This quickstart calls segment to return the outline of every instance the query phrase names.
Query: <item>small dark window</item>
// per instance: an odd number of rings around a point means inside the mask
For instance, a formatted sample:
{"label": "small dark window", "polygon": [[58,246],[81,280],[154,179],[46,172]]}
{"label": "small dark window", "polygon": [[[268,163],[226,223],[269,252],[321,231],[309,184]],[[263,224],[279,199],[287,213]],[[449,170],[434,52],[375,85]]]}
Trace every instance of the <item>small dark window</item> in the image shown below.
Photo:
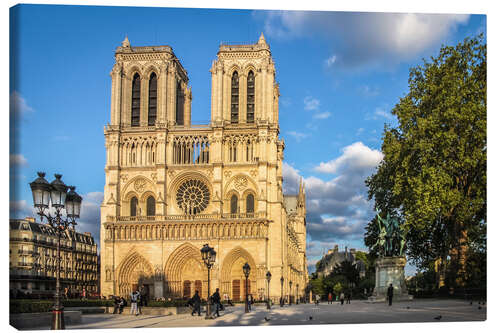
{"label": "small dark window", "polygon": [[132,199],[130,201],[130,216],[137,216],[137,211],[138,199],[136,197],[132,197]]}
{"label": "small dark window", "polygon": [[148,125],[151,126],[155,125],[157,112],[157,77],[155,73],[152,73],[150,77],[149,84],[149,100],[148,109],[149,107],[148,114]]}
{"label": "small dark window", "polygon": [[231,123],[238,123],[239,113],[239,80],[238,73],[235,71],[232,76],[231,87]]}
{"label": "small dark window", "polygon": [[247,123],[253,123],[254,121],[255,99],[255,80],[254,75],[252,71],[250,71],[248,75],[247,82]]}
{"label": "small dark window", "polygon": [[184,93],[181,84],[180,80],[177,86],[176,115],[176,124],[179,125],[184,125]]}
{"label": "small dark window", "polygon": [[249,194],[246,198],[246,212],[249,213],[253,213],[254,211],[254,198],[253,194]]}
{"label": "small dark window", "polygon": [[154,216],[155,214],[155,199],[151,196],[149,196],[147,200],[147,216]]}
{"label": "small dark window", "polygon": [[140,99],[141,81],[140,77],[138,73],[136,73],[133,78],[132,87],[132,98],[131,119],[131,126],[139,126],[140,124]]}
{"label": "small dark window", "polygon": [[230,210],[231,214],[236,214],[237,212],[238,203],[238,199],[236,195],[234,195],[231,197],[230,204]]}

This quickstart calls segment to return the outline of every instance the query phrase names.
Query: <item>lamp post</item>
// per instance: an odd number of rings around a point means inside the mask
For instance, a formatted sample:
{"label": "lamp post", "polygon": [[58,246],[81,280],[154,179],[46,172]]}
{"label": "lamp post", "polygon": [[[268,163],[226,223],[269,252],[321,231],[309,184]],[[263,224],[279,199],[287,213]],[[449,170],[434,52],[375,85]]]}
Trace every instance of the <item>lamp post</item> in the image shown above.
{"label": "lamp post", "polygon": [[270,296],[270,282],[272,275],[270,271],[269,270],[266,274],[267,283],[268,287],[267,294],[267,309],[271,309]]}
{"label": "lamp post", "polygon": [[[51,330],[65,329],[63,306],[61,302],[61,286],[60,281],[61,265],[61,255],[60,251],[61,243],[61,235],[67,230],[69,226],[73,227],[77,224],[75,219],[79,218],[82,199],[75,191],[75,186],[66,186],[61,180],[62,174],[54,174],[56,179],[49,184],[45,178],[45,172],[37,172],[39,177],[30,184],[32,192],[34,205],[42,222],[45,216],[49,225],[55,229],[57,236],[57,254],[56,277],[56,285],[55,302],[53,310]],[[49,203],[55,210],[53,216],[49,210]],[[62,212],[64,208],[66,212],[66,218],[63,217]]]}
{"label": "lamp post", "polygon": [[292,298],[291,300],[292,292],[292,286],[293,282],[291,280],[289,283],[290,290],[289,291],[289,304],[291,307],[292,303]]}
{"label": "lamp post", "polygon": [[242,269],[245,277],[245,313],[247,313],[249,312],[248,301],[248,279],[250,272],[250,265],[247,263],[245,263]]}
{"label": "lamp post", "polygon": [[202,258],[207,268],[208,275],[207,296],[207,303],[206,314],[205,319],[212,319],[211,315],[210,303],[209,299],[210,295],[210,270],[213,265],[214,265],[216,258],[216,251],[211,247],[207,244],[204,244],[203,248],[200,250]]}
{"label": "lamp post", "polygon": [[281,294],[280,303],[280,307],[283,307],[284,303],[283,294],[283,290],[284,278],[283,275],[280,279],[281,285]]}

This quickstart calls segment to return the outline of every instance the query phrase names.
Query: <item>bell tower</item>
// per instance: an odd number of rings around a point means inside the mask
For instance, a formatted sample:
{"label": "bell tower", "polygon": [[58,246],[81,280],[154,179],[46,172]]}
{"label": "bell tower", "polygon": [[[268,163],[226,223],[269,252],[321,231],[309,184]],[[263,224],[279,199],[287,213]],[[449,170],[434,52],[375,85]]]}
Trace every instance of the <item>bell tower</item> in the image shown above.
{"label": "bell tower", "polygon": [[275,69],[274,62],[271,56],[270,48],[262,33],[256,44],[242,45],[229,45],[221,44],[217,55],[217,59],[213,61],[210,71],[212,75],[211,114],[212,125],[219,126],[234,126],[246,124],[252,125],[263,123],[278,126],[278,109],[279,87],[275,80]]}

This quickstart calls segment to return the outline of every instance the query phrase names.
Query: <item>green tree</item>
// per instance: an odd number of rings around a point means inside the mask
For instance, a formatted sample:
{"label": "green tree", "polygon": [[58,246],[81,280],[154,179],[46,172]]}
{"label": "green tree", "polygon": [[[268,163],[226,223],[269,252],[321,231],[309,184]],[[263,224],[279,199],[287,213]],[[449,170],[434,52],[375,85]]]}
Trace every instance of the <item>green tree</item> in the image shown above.
{"label": "green tree", "polygon": [[334,285],[333,290],[337,296],[338,295],[342,292],[342,291],[344,288],[340,282],[338,282]]}
{"label": "green tree", "polygon": [[[382,148],[384,158],[376,172],[366,180],[369,200],[374,198],[377,207],[393,216],[401,217],[407,231],[407,255],[420,268],[427,267],[438,259],[439,275],[443,275],[447,266],[456,274],[459,285],[464,281],[466,257],[471,243],[470,234],[481,224],[486,225],[486,48],[484,37],[480,35],[471,39],[467,38],[455,46],[442,47],[438,56],[410,70],[409,91],[392,110],[399,123],[395,129],[385,125]],[[373,234],[376,230],[373,222],[366,228],[365,241],[367,246],[372,246],[374,241]]]}
{"label": "green tree", "polygon": [[355,265],[350,262],[346,260],[344,260],[335,266],[333,270],[329,275],[333,277],[338,276],[343,276],[349,282],[351,282],[357,284],[359,281],[359,272]]}
{"label": "green tree", "polygon": [[315,279],[311,279],[310,282],[312,292],[317,295],[324,295],[325,293],[324,287],[323,284],[323,278],[321,277],[316,277]]}

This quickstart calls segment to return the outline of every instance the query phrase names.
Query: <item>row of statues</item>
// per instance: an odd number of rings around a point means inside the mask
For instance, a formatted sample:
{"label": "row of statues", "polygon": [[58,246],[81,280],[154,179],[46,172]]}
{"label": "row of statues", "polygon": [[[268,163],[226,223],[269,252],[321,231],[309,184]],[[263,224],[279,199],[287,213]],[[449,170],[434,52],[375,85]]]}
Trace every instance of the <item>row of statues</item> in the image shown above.
{"label": "row of statues", "polygon": [[376,208],[377,216],[377,222],[379,230],[377,241],[374,247],[375,251],[381,256],[384,257],[403,256],[404,252],[404,247],[406,243],[406,231],[402,223],[400,223],[399,219],[395,217],[391,217],[389,211],[387,214],[385,219],[380,216],[380,211]]}

